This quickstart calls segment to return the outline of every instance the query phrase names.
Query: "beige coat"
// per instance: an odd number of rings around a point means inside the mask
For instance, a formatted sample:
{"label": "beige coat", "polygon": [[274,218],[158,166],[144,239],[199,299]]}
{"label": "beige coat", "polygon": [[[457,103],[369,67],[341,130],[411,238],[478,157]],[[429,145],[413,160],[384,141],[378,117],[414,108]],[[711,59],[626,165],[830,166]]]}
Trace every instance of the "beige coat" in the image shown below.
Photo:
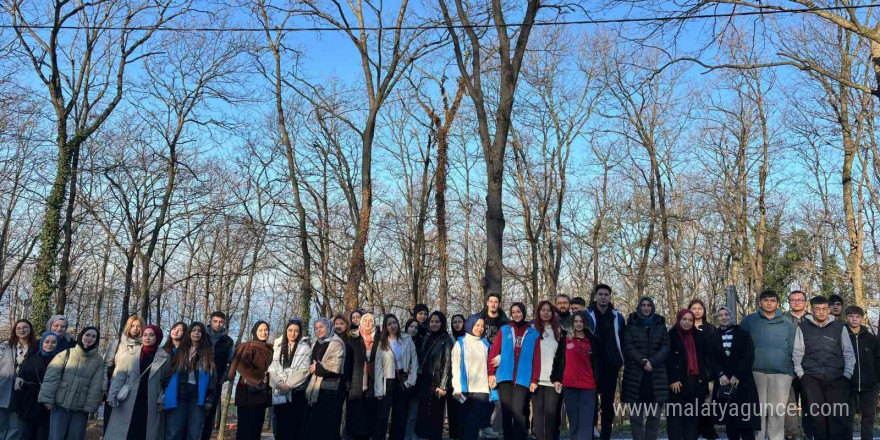
{"label": "beige coat", "polygon": [[116,368],[109,388],[108,401],[117,400],[119,391],[126,382],[130,385],[130,391],[125,400],[120,401],[117,407],[113,410],[104,438],[109,439],[123,439],[127,437],[129,427],[140,383],[141,373],[149,375],[147,405],[148,412],[146,438],[150,440],[161,440],[164,434],[163,411],[158,410],[162,388],[161,381],[167,374],[170,367],[170,357],[161,347],[156,353],[148,373],[140,370],[140,354],[134,355],[127,355],[117,360]]}
{"label": "beige coat", "polygon": [[38,399],[40,403],[51,404],[69,411],[84,411],[88,413],[96,412],[103,396],[103,391],[105,372],[100,351],[96,348],[87,353],[79,345],[75,346],[57,355],[49,365],[41,387]]}

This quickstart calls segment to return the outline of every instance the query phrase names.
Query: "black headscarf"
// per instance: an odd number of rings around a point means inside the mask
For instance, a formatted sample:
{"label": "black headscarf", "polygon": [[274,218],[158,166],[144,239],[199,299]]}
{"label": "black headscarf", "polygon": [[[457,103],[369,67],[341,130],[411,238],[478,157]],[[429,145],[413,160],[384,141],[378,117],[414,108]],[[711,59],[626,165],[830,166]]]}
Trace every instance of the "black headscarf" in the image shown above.
{"label": "black headscarf", "polygon": [[456,317],[460,318],[462,321],[462,330],[454,330],[454,326],[450,325],[451,333],[456,340],[460,338],[466,334],[464,327],[465,317],[460,314],[455,314],[450,318],[450,323],[454,321]]}
{"label": "black headscarf", "polygon": [[351,312],[349,316],[350,330],[358,330],[359,328],[359,324],[355,325],[353,321],[353,315],[356,313],[363,317],[364,313],[361,309],[356,309]]}
{"label": "black headscarf", "polygon": [[[76,342],[76,344],[82,348],[86,353],[98,347],[100,340],[100,333],[97,327],[91,326],[87,326],[80,332]],[[85,333],[90,330],[94,330],[97,335],[95,342],[90,347],[86,348],[83,343],[83,337]]]}
{"label": "black headscarf", "polygon": [[264,342],[268,342],[268,337],[266,341],[262,341],[258,338],[257,333],[257,331],[260,325],[264,324],[269,328],[270,328],[269,324],[265,321],[259,320],[261,321],[258,321],[253,325],[251,333],[253,342],[254,341]]}
{"label": "black headscarf", "polygon": [[[527,314],[527,310],[525,306],[522,302],[515,302],[510,306],[511,314],[511,318],[510,325],[520,328],[530,325],[526,318]],[[519,321],[513,320],[512,315],[512,311],[513,307],[518,307],[522,311],[523,319]]]}
{"label": "black headscarf", "polygon": [[[431,349],[438,340],[442,338],[450,338],[447,329],[447,318],[441,311],[434,311],[428,318],[426,322],[428,325],[429,333],[423,340],[421,347],[417,354],[418,355],[419,365],[425,364],[424,362]],[[440,329],[435,332],[430,332],[430,321],[436,315],[440,321]]]}

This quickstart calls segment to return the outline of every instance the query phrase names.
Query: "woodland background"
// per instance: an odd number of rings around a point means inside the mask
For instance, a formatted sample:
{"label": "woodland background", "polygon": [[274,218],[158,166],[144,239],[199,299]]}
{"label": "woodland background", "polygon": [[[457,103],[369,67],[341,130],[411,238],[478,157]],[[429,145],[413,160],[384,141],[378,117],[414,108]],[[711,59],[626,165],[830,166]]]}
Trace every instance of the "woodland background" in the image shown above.
{"label": "woodland background", "polygon": [[880,149],[877,124],[880,71],[880,9],[861,1],[631,0],[585,2],[477,0],[372,1],[0,0],[0,323],[29,316],[39,328],[50,313],[65,313],[75,328],[94,323],[112,335],[132,312],[167,327],[176,320],[203,320],[213,309],[225,310],[238,340],[256,319],[267,319],[277,329],[293,314],[308,319],[358,308],[402,314],[418,301],[454,314],[479,311],[485,291],[502,291],[505,306],[516,299],[532,304],[560,293],[588,297],[597,281],[613,285],[615,306],[631,312],[640,294],[654,295],[662,314],[682,308],[692,296],[704,299],[711,311],[722,302],[725,285],[737,286],[740,310],[752,310],[758,291],[804,289],[809,295],[841,293],[849,302],[876,308],[880,258]]}

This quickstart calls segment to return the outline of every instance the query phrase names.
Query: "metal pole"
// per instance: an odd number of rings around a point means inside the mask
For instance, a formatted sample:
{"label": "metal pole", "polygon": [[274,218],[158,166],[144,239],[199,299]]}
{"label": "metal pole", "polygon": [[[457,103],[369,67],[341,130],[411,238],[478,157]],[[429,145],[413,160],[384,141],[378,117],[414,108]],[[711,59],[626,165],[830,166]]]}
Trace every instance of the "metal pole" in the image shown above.
{"label": "metal pole", "polygon": [[738,322],[737,305],[737,294],[735,286],[726,286],[726,306],[730,309],[732,317],[732,322]]}

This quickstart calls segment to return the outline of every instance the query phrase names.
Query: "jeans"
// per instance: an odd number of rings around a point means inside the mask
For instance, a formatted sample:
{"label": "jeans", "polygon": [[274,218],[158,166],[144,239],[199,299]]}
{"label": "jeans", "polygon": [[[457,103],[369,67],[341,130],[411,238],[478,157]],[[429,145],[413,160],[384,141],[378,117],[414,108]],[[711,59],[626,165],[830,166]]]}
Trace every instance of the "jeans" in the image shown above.
{"label": "jeans", "polygon": [[529,389],[511,382],[504,382],[498,384],[497,388],[502,410],[502,427],[505,440],[527,440],[527,434],[528,424],[524,410],[529,393]]}
{"label": "jeans", "polygon": [[165,440],[200,440],[205,419],[205,408],[198,405],[198,392],[196,386],[191,384],[186,383],[180,385],[180,390],[178,394],[177,408],[167,410],[165,422]]}
{"label": "jeans", "polygon": [[595,390],[572,388],[566,387],[563,392],[563,396],[566,403],[566,410],[568,415],[570,427],[570,440],[592,440],[593,436],[593,420],[595,413],[596,398],[597,392]]}
{"label": "jeans", "polygon": [[266,407],[262,406],[237,407],[238,423],[238,429],[236,435],[236,440],[260,440],[263,426],[265,421]]}
{"label": "jeans", "polygon": [[18,440],[19,436],[19,426],[20,426],[18,417],[13,412],[6,408],[0,408],[0,440]]}
{"label": "jeans", "polygon": [[634,412],[630,417],[633,440],[656,440],[658,436],[661,410],[662,405],[653,403],[648,403],[642,404],[639,403],[631,405]]}
{"label": "jeans", "polygon": [[88,413],[81,411],[69,411],[65,409],[58,408],[51,410],[49,440],[84,440],[87,426],[88,417]]}
{"label": "jeans", "polygon": [[[833,379],[826,379],[806,374],[800,377],[806,405],[804,409],[804,418],[809,417],[814,431],[814,439],[819,440],[835,440],[845,438],[851,429],[846,423],[851,420],[849,388],[849,383],[843,376]],[[836,404],[846,404],[845,407],[835,407]]]}
{"label": "jeans", "polygon": [[874,432],[873,428],[876,414],[876,406],[878,391],[878,386],[876,385],[868,389],[864,388],[860,392],[856,386],[851,388],[850,421],[848,425],[852,431],[855,412],[856,407],[861,415],[860,431],[862,439],[874,439]]}
{"label": "jeans", "polygon": [[494,404],[490,404],[490,395],[483,393],[465,393],[466,400],[462,406],[462,411],[463,423],[461,440],[477,440],[479,437],[479,432],[482,425],[487,408],[493,408]]}
{"label": "jeans", "polygon": [[559,439],[560,433],[560,412],[562,399],[562,395],[556,392],[553,386],[539,386],[533,398],[534,407],[533,422],[533,428],[535,436],[537,440],[555,440]]}
{"label": "jeans", "polygon": [[777,406],[781,407],[788,403],[792,380],[792,376],[785,374],[770,374],[758,372],[752,372],[757,389],[759,401],[763,408],[764,405],[772,405],[772,409],[765,411],[761,420],[762,429],[757,433],[756,438],[763,440],[766,436],[771,440],[782,440],[784,437],[784,423],[786,411],[780,412],[776,410]]}

